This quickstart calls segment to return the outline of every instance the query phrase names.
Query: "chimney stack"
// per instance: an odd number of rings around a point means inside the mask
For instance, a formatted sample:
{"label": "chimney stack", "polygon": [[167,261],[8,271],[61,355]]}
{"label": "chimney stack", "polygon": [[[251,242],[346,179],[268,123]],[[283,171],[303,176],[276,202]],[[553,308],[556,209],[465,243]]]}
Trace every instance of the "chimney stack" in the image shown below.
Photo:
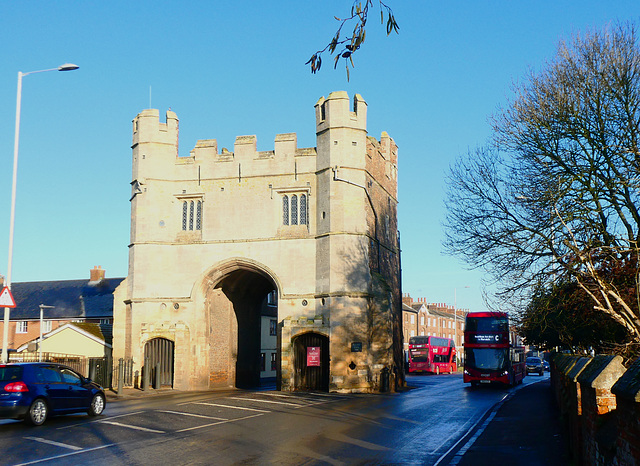
{"label": "chimney stack", "polygon": [[102,266],[94,266],[94,268],[90,270],[90,283],[98,283],[105,279],[105,270],[100,267]]}

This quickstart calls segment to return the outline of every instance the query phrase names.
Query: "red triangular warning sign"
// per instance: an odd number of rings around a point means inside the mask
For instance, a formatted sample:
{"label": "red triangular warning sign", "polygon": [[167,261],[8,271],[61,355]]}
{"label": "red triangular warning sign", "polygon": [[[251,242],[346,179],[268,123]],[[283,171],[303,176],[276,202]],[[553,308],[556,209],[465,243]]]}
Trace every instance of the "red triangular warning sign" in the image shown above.
{"label": "red triangular warning sign", "polygon": [[0,294],[0,307],[16,308],[16,304],[9,288],[5,286]]}

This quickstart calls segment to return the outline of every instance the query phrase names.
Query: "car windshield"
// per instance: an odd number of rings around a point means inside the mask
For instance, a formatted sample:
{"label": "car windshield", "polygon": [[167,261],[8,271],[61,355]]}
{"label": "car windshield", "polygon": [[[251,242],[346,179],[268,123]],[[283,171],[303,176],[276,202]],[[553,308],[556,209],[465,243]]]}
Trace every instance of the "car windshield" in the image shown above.
{"label": "car windshield", "polygon": [[538,358],[532,357],[530,357],[526,359],[526,363],[531,364],[538,364],[542,361]]}
{"label": "car windshield", "polygon": [[18,366],[0,366],[0,382],[6,382],[20,379],[22,376],[22,367]]}

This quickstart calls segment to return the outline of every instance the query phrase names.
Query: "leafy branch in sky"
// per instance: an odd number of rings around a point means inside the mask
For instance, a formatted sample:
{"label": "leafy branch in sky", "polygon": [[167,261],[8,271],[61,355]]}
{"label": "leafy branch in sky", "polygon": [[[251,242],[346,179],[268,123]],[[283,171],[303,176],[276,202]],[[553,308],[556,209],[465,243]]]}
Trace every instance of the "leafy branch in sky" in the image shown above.
{"label": "leafy branch in sky", "polygon": [[[354,67],[353,54],[357,52],[365,41],[366,35],[366,25],[369,17],[370,9],[374,7],[374,0],[357,0],[353,2],[350,16],[344,18],[334,17],[340,24],[334,36],[327,46],[313,54],[306,64],[310,66],[311,72],[315,74],[322,67],[322,54],[328,52],[334,56],[334,69],[336,68],[340,60],[344,60],[348,80],[349,78],[349,66]],[[386,19],[386,31],[388,36],[393,32],[398,33],[399,27],[392,12],[391,8],[380,0],[379,3],[381,24],[385,24]],[[353,28],[350,33],[343,33],[343,27],[353,24]]]}

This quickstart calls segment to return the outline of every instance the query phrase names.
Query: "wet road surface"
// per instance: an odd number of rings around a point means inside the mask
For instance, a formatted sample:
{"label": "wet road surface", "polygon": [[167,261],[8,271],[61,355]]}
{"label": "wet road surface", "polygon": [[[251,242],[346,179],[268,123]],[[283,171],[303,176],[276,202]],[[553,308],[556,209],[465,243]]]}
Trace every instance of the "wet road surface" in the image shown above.
{"label": "wet road surface", "polygon": [[[462,383],[461,374],[432,376],[408,376],[410,390],[398,394],[367,395],[239,391],[183,393],[109,403],[104,415],[97,418],[76,415],[53,418],[40,428],[30,428],[15,421],[0,421],[0,455],[3,464],[262,464],[448,464],[496,404],[510,393],[510,389],[495,387],[472,388]],[[537,381],[537,376],[525,378],[525,384]]]}

